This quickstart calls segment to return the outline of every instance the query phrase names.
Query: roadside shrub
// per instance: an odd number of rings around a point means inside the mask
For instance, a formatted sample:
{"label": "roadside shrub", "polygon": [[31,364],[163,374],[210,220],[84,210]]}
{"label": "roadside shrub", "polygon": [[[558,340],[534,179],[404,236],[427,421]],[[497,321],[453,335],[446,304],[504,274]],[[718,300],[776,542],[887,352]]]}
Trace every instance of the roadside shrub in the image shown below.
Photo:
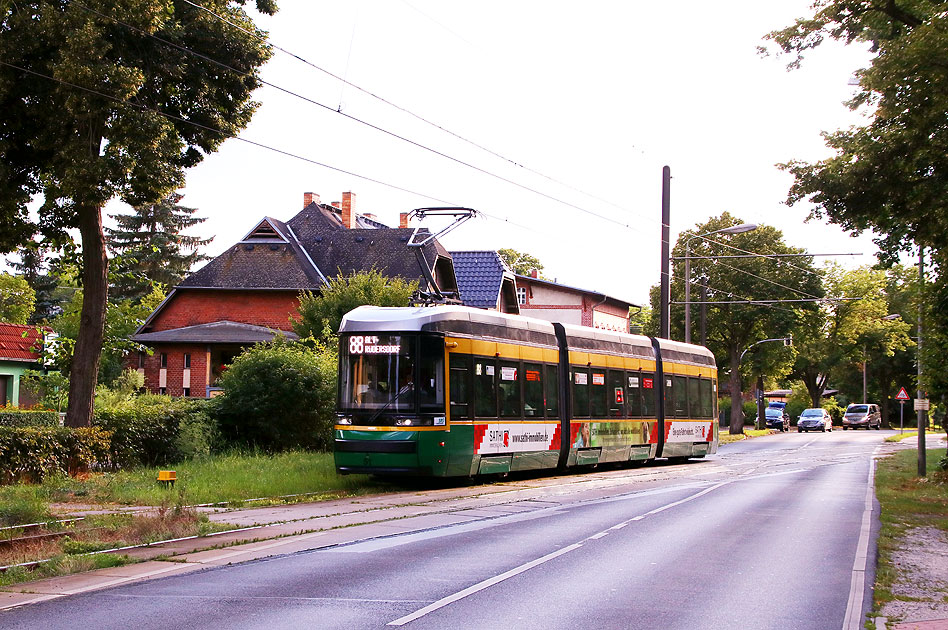
{"label": "roadside shrub", "polygon": [[831,397],[823,401],[822,408],[829,412],[834,425],[839,425],[845,412],[845,408],[838,403],[835,397]]}
{"label": "roadside shrub", "polygon": [[233,444],[253,446],[272,451],[300,448],[328,449],[331,444],[337,372],[335,351],[317,343],[315,348],[277,338],[274,342],[256,345],[239,355],[220,379],[224,394],[212,401],[211,409],[225,440]]}
{"label": "roadside shrub", "polygon": [[209,455],[219,450],[221,445],[221,439],[216,420],[210,413],[210,401],[202,399],[187,400],[185,405],[186,413],[181,417],[175,442],[178,458],[183,459],[192,459]]}
{"label": "roadside shrub", "polygon": [[110,458],[110,432],[97,427],[73,429],[69,428],[22,428],[0,427],[0,481],[7,483],[21,480],[37,482],[54,475],[108,467]]}
{"label": "roadside shrub", "polygon": [[751,400],[742,402],[742,409],[744,417],[744,425],[755,425],[757,420],[758,413],[758,409],[756,401]]}
{"label": "roadside shrub", "polygon": [[164,464],[180,459],[178,440],[181,423],[189,414],[189,401],[158,395],[147,394],[131,398],[112,407],[96,408],[93,424],[112,433],[111,447],[112,461],[116,467],[127,467],[139,465],[150,466]]}
{"label": "roadside shrub", "polygon": [[13,427],[55,427],[59,426],[59,416],[57,412],[46,410],[32,410],[13,408],[0,408],[0,426]]}

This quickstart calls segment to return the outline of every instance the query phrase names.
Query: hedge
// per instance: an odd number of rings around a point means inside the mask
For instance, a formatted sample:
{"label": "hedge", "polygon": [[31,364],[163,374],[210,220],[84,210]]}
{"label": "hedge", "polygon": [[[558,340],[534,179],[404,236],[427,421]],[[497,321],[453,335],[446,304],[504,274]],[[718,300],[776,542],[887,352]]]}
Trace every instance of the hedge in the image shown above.
{"label": "hedge", "polygon": [[[184,399],[172,399],[165,396],[149,396],[145,395],[128,404],[96,410],[93,424],[111,433],[111,460],[116,467],[130,467],[140,465],[151,466],[165,464],[204,453],[190,451],[180,440],[182,427],[187,427],[201,434],[206,416],[203,411],[202,401],[191,401]],[[208,427],[207,432],[213,431],[213,427]],[[202,435],[201,439],[212,439]]]}
{"label": "hedge", "polygon": [[42,410],[32,410],[13,408],[0,408],[0,427],[60,427],[59,416],[56,411]]}
{"label": "hedge", "polygon": [[7,483],[18,481],[39,482],[50,476],[94,469],[102,469],[110,466],[110,432],[97,427],[73,429],[64,428],[0,427],[0,481]]}

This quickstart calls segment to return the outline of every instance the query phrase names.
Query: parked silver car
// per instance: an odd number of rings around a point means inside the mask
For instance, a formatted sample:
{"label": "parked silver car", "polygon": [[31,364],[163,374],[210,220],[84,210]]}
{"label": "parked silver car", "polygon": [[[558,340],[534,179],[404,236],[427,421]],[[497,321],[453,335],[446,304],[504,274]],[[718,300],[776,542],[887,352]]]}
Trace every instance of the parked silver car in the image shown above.
{"label": "parked silver car", "polygon": [[808,408],[803,411],[800,416],[797,424],[798,432],[819,431],[823,432],[833,430],[833,424],[831,415],[824,409],[818,408]]}
{"label": "parked silver car", "polygon": [[850,404],[847,408],[841,422],[844,430],[851,428],[864,428],[868,430],[872,428],[881,429],[881,413],[878,405],[872,404]]}

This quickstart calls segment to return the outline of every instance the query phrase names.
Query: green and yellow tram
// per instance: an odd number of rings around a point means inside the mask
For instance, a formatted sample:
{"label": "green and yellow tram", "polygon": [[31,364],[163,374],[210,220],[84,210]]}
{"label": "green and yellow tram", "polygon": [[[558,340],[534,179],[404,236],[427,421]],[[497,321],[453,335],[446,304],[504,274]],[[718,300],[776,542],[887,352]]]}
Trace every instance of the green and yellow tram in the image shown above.
{"label": "green and yellow tram", "polygon": [[393,308],[364,306],[347,313],[340,327],[340,377],[335,434],[335,464],[340,473],[406,474],[442,476],[462,476],[667,458],[701,457],[717,450],[717,376],[713,355],[704,347],[642,336],[562,324],[460,306]]}

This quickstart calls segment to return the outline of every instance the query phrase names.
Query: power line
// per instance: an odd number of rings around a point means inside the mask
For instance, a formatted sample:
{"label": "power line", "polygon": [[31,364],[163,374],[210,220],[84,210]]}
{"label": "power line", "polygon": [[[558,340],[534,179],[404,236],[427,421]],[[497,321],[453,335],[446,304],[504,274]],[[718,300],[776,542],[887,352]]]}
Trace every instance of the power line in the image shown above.
{"label": "power line", "polygon": [[790,287],[751,272],[737,268],[727,263],[721,262],[716,263],[740,272],[746,274],[774,285],[794,292],[809,298],[820,299],[816,296],[792,287]]}
{"label": "power line", "polygon": [[797,266],[785,261],[777,260],[772,254],[761,254],[743,249],[718,240],[705,237],[701,237],[705,240],[740,252],[744,254],[752,254],[756,256],[773,259],[777,262],[786,265],[803,272],[820,277],[823,277],[817,272]]}
{"label": "power line", "polygon": [[[231,137],[224,131],[149,107],[66,81],[32,70],[15,65],[0,59],[0,64],[36,76],[76,89],[99,96],[126,106],[148,112],[221,135],[227,138]],[[278,148],[237,136],[231,136],[236,140],[286,156],[389,188],[447,205],[456,206],[460,204],[422,193],[351,171],[337,167]]]}
{"label": "power line", "polygon": [[[188,4],[245,33],[266,43],[274,49],[295,59],[330,77],[453,137],[493,156],[556,184],[626,212],[632,212],[651,221],[656,220],[640,212],[631,210],[538,171],[460,135],[341,77],[292,52],[275,44],[255,33],[191,0],[183,0]],[[433,150],[429,149],[440,155],[534,193],[626,228],[636,230],[632,226],[567,202],[512,181]],[[340,108],[335,108],[315,103],[330,110],[359,122],[364,122],[342,112]],[[299,96],[289,91],[261,80],[266,85]],[[423,148],[428,147],[406,140]]]}

